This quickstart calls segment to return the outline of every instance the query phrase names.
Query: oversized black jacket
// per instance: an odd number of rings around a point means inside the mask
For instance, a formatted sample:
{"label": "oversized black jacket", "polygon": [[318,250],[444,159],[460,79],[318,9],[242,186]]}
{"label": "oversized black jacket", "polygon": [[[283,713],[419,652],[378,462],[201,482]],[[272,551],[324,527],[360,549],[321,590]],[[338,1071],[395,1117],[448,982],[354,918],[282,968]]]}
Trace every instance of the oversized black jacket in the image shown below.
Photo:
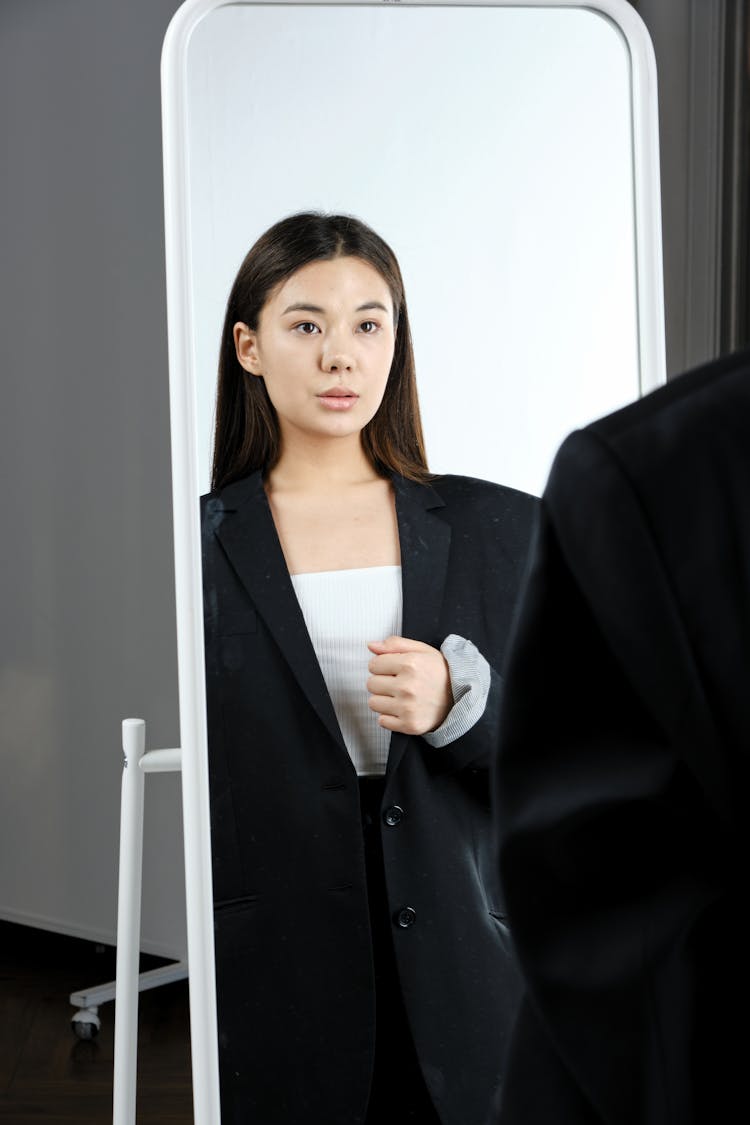
{"label": "oversized black jacket", "polygon": [[[285,564],[259,472],[203,500],[204,574],[211,812],[222,1112],[224,1125],[252,1120],[267,1125],[355,1125],[364,1119],[372,1067],[375,1023],[371,942],[357,783]],[[418,737],[392,735],[383,810],[398,805],[404,812],[398,824],[381,823],[389,906],[394,917],[410,906],[414,924],[392,930],[404,1001],[424,1077],[444,1125],[482,1125],[500,1077],[502,1050],[516,1011],[518,984],[492,852],[487,766],[494,750],[506,643],[523,573],[537,501],[515,490],[468,478],[445,476],[426,486],[394,477],[403,584],[403,635],[437,646],[452,632],[472,640],[492,666],[492,684],[485,715],[468,733],[444,749],[433,749]]]}
{"label": "oversized black jacket", "polygon": [[543,498],[539,535],[509,667],[495,794],[502,837],[501,863],[511,927],[527,983],[527,996],[514,1040],[501,1120],[504,1125],[702,1125],[748,1118],[745,1035],[737,1029],[747,1010],[747,787],[750,744],[750,352],[700,368],[566,439],[555,461]]}

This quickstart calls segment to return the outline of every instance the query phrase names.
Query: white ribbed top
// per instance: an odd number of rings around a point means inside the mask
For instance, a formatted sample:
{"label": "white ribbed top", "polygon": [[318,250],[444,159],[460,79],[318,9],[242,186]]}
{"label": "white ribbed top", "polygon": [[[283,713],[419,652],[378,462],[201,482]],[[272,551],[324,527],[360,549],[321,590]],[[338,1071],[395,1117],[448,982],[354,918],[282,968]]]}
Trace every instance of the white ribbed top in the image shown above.
{"label": "white ribbed top", "polygon": [[391,733],[377,724],[378,716],[369,708],[366,683],[369,676],[368,665],[373,655],[367,647],[368,642],[400,634],[402,619],[401,566],[381,566],[290,575],[328,690],[346,746],[359,775],[384,775]]}

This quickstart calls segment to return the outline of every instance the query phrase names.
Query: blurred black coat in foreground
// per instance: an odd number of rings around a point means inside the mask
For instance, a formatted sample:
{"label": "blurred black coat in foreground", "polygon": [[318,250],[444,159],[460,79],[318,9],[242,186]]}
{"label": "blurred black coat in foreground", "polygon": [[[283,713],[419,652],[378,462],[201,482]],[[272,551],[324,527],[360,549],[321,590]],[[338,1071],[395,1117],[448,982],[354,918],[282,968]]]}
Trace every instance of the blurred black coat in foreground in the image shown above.
{"label": "blurred black coat in foreground", "polygon": [[600,1122],[609,1125],[682,1125],[746,1119],[749,1101],[736,1027],[746,1020],[745,836],[750,715],[750,352],[700,368],[566,439],[557,456],[544,494],[539,539],[510,659],[494,789],[501,831],[500,862],[512,932],[525,976],[526,996],[515,1031],[500,1121],[505,1125]]}

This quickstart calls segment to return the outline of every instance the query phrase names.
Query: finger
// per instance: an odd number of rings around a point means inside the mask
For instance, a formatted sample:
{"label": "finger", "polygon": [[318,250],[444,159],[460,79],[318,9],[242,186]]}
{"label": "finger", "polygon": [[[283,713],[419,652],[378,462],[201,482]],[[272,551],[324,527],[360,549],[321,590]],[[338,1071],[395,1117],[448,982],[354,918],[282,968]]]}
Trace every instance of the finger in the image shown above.
{"label": "finger", "polygon": [[400,732],[402,728],[401,722],[397,717],[388,715],[381,715],[378,719],[378,724],[382,727],[393,732]]}
{"label": "finger", "polygon": [[392,635],[381,641],[372,642],[367,645],[374,651],[383,652],[400,652],[423,651],[432,647],[423,642],[394,635]]}
{"label": "finger", "polygon": [[404,654],[388,653],[379,656],[373,657],[368,664],[368,670],[373,674],[395,676],[402,672],[406,666],[404,658]]}
{"label": "finger", "polygon": [[382,716],[388,716],[392,718],[397,718],[396,711],[397,709],[393,697],[384,695],[370,695],[368,699],[368,705],[370,709]]}
{"label": "finger", "polygon": [[372,675],[367,679],[366,686],[368,692],[374,695],[387,696],[394,697],[396,693],[396,677],[389,675]]}

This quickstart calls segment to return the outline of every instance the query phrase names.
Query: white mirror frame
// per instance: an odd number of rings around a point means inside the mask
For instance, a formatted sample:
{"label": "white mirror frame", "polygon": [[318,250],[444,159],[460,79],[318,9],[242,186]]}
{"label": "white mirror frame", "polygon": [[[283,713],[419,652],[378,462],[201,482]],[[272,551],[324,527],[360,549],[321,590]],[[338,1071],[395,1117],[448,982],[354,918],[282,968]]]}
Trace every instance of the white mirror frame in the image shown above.
{"label": "white mirror frame", "polygon": [[[190,331],[193,313],[188,265],[190,257],[189,190],[188,186],[187,53],[191,34],[199,22],[215,9],[258,0],[187,0],[172,19],[165,38],[162,56],[162,108],[175,568],[184,841],[194,1114],[199,1125],[219,1125],[220,1121],[206,709],[198,483],[196,366]],[[621,31],[630,53],[631,73],[638,327],[641,394],[665,382],[665,357],[656,74],[654,52],[644,24],[626,0],[473,0],[472,6],[587,9],[609,18]],[[464,6],[446,0],[346,0],[324,0],[327,5],[398,3],[409,7]],[[276,3],[315,4],[320,0],[271,0]]]}

